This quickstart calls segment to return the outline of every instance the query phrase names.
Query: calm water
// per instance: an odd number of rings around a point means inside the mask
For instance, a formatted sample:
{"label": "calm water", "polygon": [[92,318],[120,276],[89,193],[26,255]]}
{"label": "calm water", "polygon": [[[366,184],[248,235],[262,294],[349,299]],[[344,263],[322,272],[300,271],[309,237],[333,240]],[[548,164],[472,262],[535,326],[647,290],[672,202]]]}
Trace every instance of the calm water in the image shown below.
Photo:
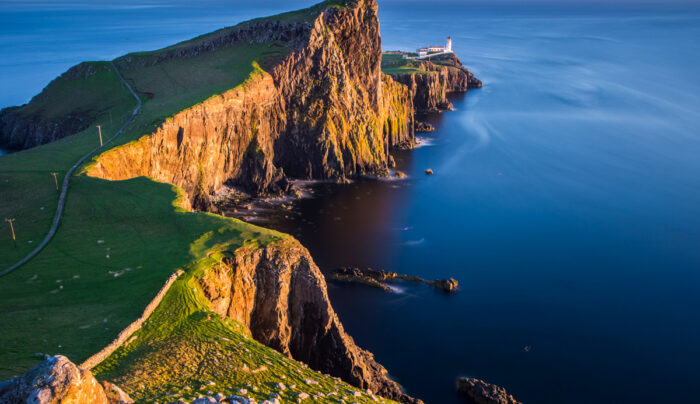
{"label": "calm water", "polygon": [[[317,197],[300,201],[292,214],[270,214],[269,225],[295,234],[308,247],[323,270],[342,265],[370,266],[430,278],[456,277],[462,289],[451,297],[424,287],[403,284],[403,293],[388,293],[363,287],[331,284],[329,292],[344,325],[360,345],[369,349],[412,394],[431,403],[461,402],[454,394],[454,379],[461,375],[475,376],[503,386],[525,403],[650,403],[689,400],[700,395],[697,366],[700,359],[700,138],[700,12],[695,6],[535,6],[515,8],[504,4],[485,6],[433,2],[426,8],[419,2],[383,2],[379,8],[385,49],[409,49],[453,37],[455,50],[485,83],[484,88],[453,100],[457,111],[424,118],[437,126],[426,147],[396,155],[408,181],[360,181],[347,186],[322,186]],[[190,11],[188,3],[112,9],[75,7],[58,12],[41,10],[9,12],[7,4],[0,6],[4,22],[12,15],[12,23],[1,28],[0,53],[17,56],[0,60],[1,105],[25,101],[50,78],[79,60],[113,57],[127,51],[165,45],[270,10],[293,8],[289,3],[264,3],[256,8],[216,2]],[[422,175],[426,167],[436,171],[433,177]],[[68,52],[55,49],[50,43],[61,43]],[[12,42],[5,31],[19,38]]]}

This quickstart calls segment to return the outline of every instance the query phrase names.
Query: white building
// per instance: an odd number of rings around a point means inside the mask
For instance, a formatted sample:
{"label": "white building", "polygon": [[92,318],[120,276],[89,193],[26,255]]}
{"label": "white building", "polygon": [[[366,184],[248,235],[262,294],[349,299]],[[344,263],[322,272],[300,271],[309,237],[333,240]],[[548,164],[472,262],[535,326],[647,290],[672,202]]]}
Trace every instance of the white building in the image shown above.
{"label": "white building", "polygon": [[428,54],[435,53],[452,52],[452,41],[451,36],[447,38],[446,46],[432,46],[420,48],[416,51],[419,57],[427,56]]}

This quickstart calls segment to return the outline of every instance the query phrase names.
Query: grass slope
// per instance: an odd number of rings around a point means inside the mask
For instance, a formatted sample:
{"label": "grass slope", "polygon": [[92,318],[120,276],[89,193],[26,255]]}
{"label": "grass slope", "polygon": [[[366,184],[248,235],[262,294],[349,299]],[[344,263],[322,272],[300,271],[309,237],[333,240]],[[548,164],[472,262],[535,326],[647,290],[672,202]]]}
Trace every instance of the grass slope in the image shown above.
{"label": "grass slope", "polygon": [[435,72],[426,71],[420,68],[420,63],[407,59],[403,59],[403,54],[383,53],[382,55],[381,68],[383,73],[391,75],[408,74],[430,74]]}
{"label": "grass slope", "polygon": [[[331,378],[312,371],[251,339],[243,326],[212,314],[193,282],[217,256],[207,257],[210,249],[224,245],[233,250],[247,243],[259,245],[285,241],[286,235],[213,214],[187,212],[177,207],[178,189],[143,177],[117,183],[80,175],[71,179],[64,215],[59,230],[47,247],[31,261],[0,280],[0,380],[24,373],[42,359],[36,353],[65,354],[78,364],[113,340],[122,329],[138,317],[172,272],[183,268],[187,273],[178,279],[137,337],[95,369],[99,378],[117,379],[141,402],[149,402],[170,393],[192,398],[204,391],[203,382],[216,381],[216,392],[232,393],[239,388],[250,388],[249,396],[263,399],[279,381],[312,395],[323,392],[327,397],[317,397],[319,402],[337,402],[328,395],[333,392],[359,402],[368,402],[371,397]],[[48,118],[93,105],[96,118],[89,129],[56,142],[0,158],[0,217],[15,217],[19,247],[13,247],[8,232],[0,240],[0,267],[4,268],[21,259],[46,234],[55,211],[58,195],[50,172],[59,172],[58,182],[71,165],[98,143],[95,124],[103,124],[103,138],[109,138],[125,121],[136,103],[132,96],[105,62],[94,62],[95,75],[52,84],[24,110]],[[115,61],[144,101],[140,115],[110,147],[117,147],[151,132],[167,117],[243,83],[267,61],[286,55],[290,50],[275,44],[237,45],[187,59],[173,59],[151,67],[136,62],[179,47],[188,46],[187,42],[155,52],[128,55]],[[343,7],[344,1],[331,1],[311,8],[271,18],[290,20],[311,20],[325,7]],[[295,389],[288,389],[280,396],[285,402],[296,398]],[[305,385],[304,379],[315,379],[319,384]],[[92,99],[91,89],[101,96]],[[206,35],[191,41],[208,40]],[[253,372],[264,365],[265,371]]]}

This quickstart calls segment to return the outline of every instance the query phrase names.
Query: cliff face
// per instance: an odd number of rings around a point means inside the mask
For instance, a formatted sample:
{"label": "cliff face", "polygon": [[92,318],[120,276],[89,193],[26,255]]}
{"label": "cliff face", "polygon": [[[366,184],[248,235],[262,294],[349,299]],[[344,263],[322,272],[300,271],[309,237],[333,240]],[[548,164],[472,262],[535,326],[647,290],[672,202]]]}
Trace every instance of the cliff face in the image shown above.
{"label": "cliff face", "polygon": [[210,269],[200,282],[205,294],[211,302],[212,309],[221,315],[235,319],[249,327],[255,339],[293,358],[309,365],[312,369],[338,377],[362,389],[368,389],[379,395],[404,402],[420,402],[403,393],[399,385],[388,377],[386,369],[374,360],[371,353],[356,346],[352,338],[346,334],[329,301],[323,275],[314,263],[307,250],[295,241],[288,241],[263,248],[243,247],[233,252],[216,267]]}
{"label": "cliff face", "polygon": [[[287,191],[287,177],[343,180],[356,174],[380,174],[386,172],[391,148],[413,143],[413,112],[408,89],[395,83],[380,72],[381,48],[375,0],[357,0],[341,8],[328,6],[311,24],[297,25],[285,37],[293,52],[272,66],[267,66],[244,84],[177,114],[166,122],[154,133],[135,142],[102,154],[89,171],[89,175],[110,179],[123,179],[144,175],[180,186],[185,190],[196,208],[207,209],[209,195],[226,182],[241,186],[256,194]],[[265,38],[271,35],[267,26],[259,24],[246,27],[245,38]],[[263,30],[256,35],[250,29]],[[188,51],[195,54],[202,49]]]}
{"label": "cliff face", "polygon": [[450,54],[438,57],[434,62],[424,61],[419,63],[418,68],[430,72],[429,74],[403,74],[391,75],[394,80],[407,86],[410,91],[415,109],[420,112],[434,112],[447,109],[451,109],[451,105],[446,96],[450,93],[465,92],[469,89],[482,87],[482,83],[463,65],[456,55]]}

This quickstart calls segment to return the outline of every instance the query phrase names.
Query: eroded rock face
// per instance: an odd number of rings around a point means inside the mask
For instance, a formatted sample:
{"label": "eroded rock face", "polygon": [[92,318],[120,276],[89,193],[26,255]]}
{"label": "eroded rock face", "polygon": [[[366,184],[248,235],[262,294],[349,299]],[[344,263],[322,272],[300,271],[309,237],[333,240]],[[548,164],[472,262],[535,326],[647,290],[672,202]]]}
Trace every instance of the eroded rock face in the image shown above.
{"label": "eroded rock face", "polygon": [[511,395],[507,394],[506,390],[502,387],[488,383],[478,379],[466,377],[457,379],[457,391],[477,404],[522,404]]}
{"label": "eroded rock face", "polygon": [[61,355],[56,355],[48,358],[21,377],[0,383],[0,402],[9,404],[18,403],[53,404],[82,404],[86,403],[105,404],[122,404],[133,403],[129,396],[116,386],[107,383],[107,393],[92,375],[90,371],[79,368],[65,357]]}
{"label": "eroded rock face", "polygon": [[386,369],[374,360],[371,353],[358,347],[344,329],[329,301],[323,276],[306,249],[293,239],[271,245],[264,248],[243,247],[233,252],[216,267],[210,269],[200,282],[205,294],[211,302],[212,309],[221,315],[232,318],[248,326],[256,340],[308,365],[312,369],[338,377],[362,389],[369,389],[376,394],[403,402],[414,403],[420,402],[403,393],[400,386],[388,377]]}
{"label": "eroded rock face", "polygon": [[[108,179],[125,179],[143,175],[180,186],[194,203],[206,205],[206,198],[198,195],[212,193],[224,183],[238,185],[255,194],[286,192],[286,177],[342,180],[358,174],[386,174],[389,161],[389,149],[413,146],[413,109],[409,90],[381,73],[381,45],[375,0],[355,0],[343,8],[329,7],[312,22],[283,29],[287,44],[294,51],[274,65],[266,67],[244,85],[177,114],[167,121],[154,133],[138,141],[103,153],[88,174]],[[258,27],[262,33],[254,34],[254,26],[245,28],[244,38],[268,38],[271,27]],[[182,50],[183,57],[207,50],[206,45],[202,49]],[[224,39],[211,41],[211,47],[227,43]],[[238,35],[228,32],[226,38]]]}

